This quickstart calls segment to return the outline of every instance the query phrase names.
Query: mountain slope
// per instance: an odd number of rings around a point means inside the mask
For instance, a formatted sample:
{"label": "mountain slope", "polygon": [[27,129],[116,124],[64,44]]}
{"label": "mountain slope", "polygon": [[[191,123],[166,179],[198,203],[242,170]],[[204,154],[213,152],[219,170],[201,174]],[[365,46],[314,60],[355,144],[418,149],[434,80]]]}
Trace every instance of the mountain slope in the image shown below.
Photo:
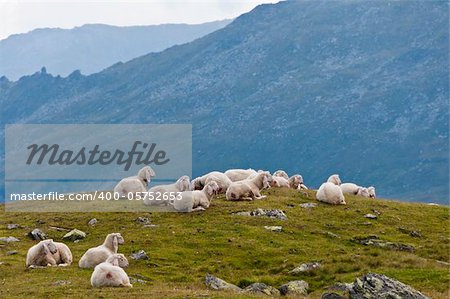
{"label": "mountain slope", "polygon": [[89,74],[97,72],[119,61],[126,61],[151,52],[158,52],[176,44],[182,44],[203,36],[221,28],[227,25],[231,20],[224,20],[195,25],[177,24],[120,27],[101,24],[91,24],[71,29],[47,28],[34,30],[28,33],[13,35],[0,41],[0,74],[5,76],[12,80],[16,80],[22,76],[32,74],[44,65],[51,74],[65,76],[78,69],[84,74]]}
{"label": "mountain slope", "polygon": [[330,174],[338,172],[344,181],[353,181],[363,185],[376,185],[379,194],[387,197],[448,203],[448,95],[448,3],[444,1],[423,2],[343,1],[289,1],[273,5],[262,5],[243,15],[226,27],[193,42],[141,57],[124,64],[117,64],[99,73],[87,77],[76,74],[65,79],[55,78],[45,73],[37,73],[14,83],[6,82],[0,92],[6,122],[56,123],[193,123],[193,174],[198,175],[214,169],[223,170],[236,167],[276,170],[281,167],[290,173],[301,172],[307,185],[318,187]]}

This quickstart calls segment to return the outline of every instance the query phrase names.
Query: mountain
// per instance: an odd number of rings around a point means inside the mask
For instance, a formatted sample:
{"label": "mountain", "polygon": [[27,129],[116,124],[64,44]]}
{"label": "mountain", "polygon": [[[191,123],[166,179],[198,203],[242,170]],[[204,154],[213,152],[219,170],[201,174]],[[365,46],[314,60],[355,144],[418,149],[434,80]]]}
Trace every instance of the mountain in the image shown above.
{"label": "mountain", "polygon": [[221,28],[227,25],[232,20],[224,20],[195,25],[181,24],[174,24],[120,27],[101,24],[90,24],[70,29],[51,28],[37,29],[27,33],[13,35],[0,41],[0,74],[5,76],[12,80],[16,80],[22,76],[32,74],[44,65],[51,74],[65,76],[78,69],[84,74],[89,74],[97,72],[119,61],[123,62],[151,52],[159,52],[173,45],[187,43]]}
{"label": "mountain", "polygon": [[3,77],[0,86],[3,123],[193,123],[193,174],[198,175],[215,169],[220,170],[237,167],[274,170],[283,169],[290,173],[302,173],[307,185],[317,188],[330,174],[339,173],[343,181],[376,186],[380,196],[404,199],[448,203],[449,168],[448,63],[449,44],[448,1],[289,1],[271,5],[262,5],[239,17],[226,27],[187,44],[175,46],[159,53],[152,53],[124,63],[118,63],[99,73],[88,76],[75,72],[66,78],[55,77],[43,71],[11,83]]}

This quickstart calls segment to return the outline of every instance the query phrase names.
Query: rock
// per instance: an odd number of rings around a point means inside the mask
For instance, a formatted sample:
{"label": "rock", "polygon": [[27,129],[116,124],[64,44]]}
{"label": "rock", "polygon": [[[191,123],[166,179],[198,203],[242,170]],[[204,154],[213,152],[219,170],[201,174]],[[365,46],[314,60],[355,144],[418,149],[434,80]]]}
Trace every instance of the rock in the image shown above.
{"label": "rock", "polygon": [[6,252],[6,255],[13,255],[18,253],[18,251],[17,250],[14,250]]}
{"label": "rock", "polygon": [[89,220],[87,224],[90,226],[95,226],[98,222],[99,221],[95,218],[93,218]]}
{"label": "rock", "polygon": [[365,218],[372,219],[377,219],[377,216],[373,214],[369,214],[371,213],[364,215]]}
{"label": "rock", "polygon": [[14,237],[10,236],[8,237],[2,237],[0,238],[0,242],[4,243],[19,242],[20,240]]}
{"label": "rock", "polygon": [[38,224],[44,224],[47,223],[43,220],[40,220],[40,219],[35,222]]}
{"label": "rock", "polygon": [[266,216],[270,217],[271,218],[276,218],[282,220],[287,220],[287,217],[283,211],[278,209],[274,209],[276,210],[270,210],[266,211]]}
{"label": "rock", "polygon": [[145,251],[144,250],[140,250],[136,253],[132,253],[130,256],[132,259],[137,260],[148,260],[149,258]]}
{"label": "rock", "polygon": [[311,208],[313,208],[317,207],[317,203],[309,203],[311,202],[307,203],[300,204],[300,207],[308,209]]}
{"label": "rock", "polygon": [[280,291],[275,288],[271,286],[269,286],[263,283],[254,283],[248,286],[244,289],[243,290],[244,293],[255,294],[264,294],[270,296],[278,296],[280,295]]}
{"label": "rock", "polygon": [[410,230],[405,228],[399,227],[399,231],[403,233],[408,234],[412,237],[419,238],[423,237],[422,236],[420,232],[421,231]]}
{"label": "rock", "polygon": [[63,237],[64,240],[74,241],[83,239],[86,237],[86,233],[77,229],[73,229],[65,235]]}
{"label": "rock", "polygon": [[158,227],[158,225],[152,224],[146,224],[142,226],[144,227],[142,228],[153,228]]}
{"label": "rock", "polygon": [[71,281],[65,280],[59,280],[51,284],[54,286],[59,286],[71,284]]}
{"label": "rock", "polygon": [[265,229],[276,232],[281,232],[282,230],[282,226],[264,226]]}
{"label": "rock", "polygon": [[242,289],[235,285],[227,282],[208,273],[207,273],[205,278],[205,282],[206,286],[212,289],[217,290],[225,290],[242,291]]}
{"label": "rock", "polygon": [[327,230],[326,234],[328,237],[335,238],[339,238],[339,236],[338,235],[331,232],[328,232]]}
{"label": "rock", "polygon": [[383,248],[400,251],[414,252],[415,248],[411,245],[386,241],[380,239],[375,235],[370,235],[372,236],[364,237],[356,237],[350,240],[353,242],[367,246],[372,246],[376,247]]}
{"label": "rock", "polygon": [[28,233],[28,237],[29,237],[34,240],[39,241],[47,239],[47,235],[39,229],[35,228],[37,229],[35,229]]}
{"label": "rock", "polygon": [[266,210],[259,208],[258,209],[248,212],[250,211],[244,211],[233,213],[234,215],[247,216],[264,216],[272,218],[275,218],[283,220],[287,220],[287,217],[284,212],[278,209],[270,210]]}
{"label": "rock", "polygon": [[135,219],[135,222],[139,224],[149,224],[150,222],[150,220],[146,217],[139,217]]}
{"label": "rock", "polygon": [[283,295],[307,295],[307,291],[309,287],[308,283],[302,280],[298,280],[296,281],[291,281],[283,285],[279,288],[280,293]]}
{"label": "rock", "polygon": [[20,226],[17,224],[7,224],[7,229],[11,230],[12,229],[18,229]]}
{"label": "rock", "polygon": [[130,283],[133,284],[138,283],[145,284],[146,282],[146,281],[141,279],[130,276],[129,275]]}
{"label": "rock", "polygon": [[245,211],[241,211],[243,212],[239,212],[233,213],[234,215],[245,216],[252,216],[251,213],[252,212]]}
{"label": "rock", "polygon": [[427,297],[411,287],[384,275],[370,273],[360,278],[356,279],[349,291],[349,298],[352,299],[391,298],[414,299],[427,299]]}
{"label": "rock", "polygon": [[343,299],[347,298],[343,296],[336,293],[326,293],[322,294],[322,295],[321,299]]}
{"label": "rock", "polygon": [[290,271],[289,272],[290,274],[294,274],[295,275],[304,272],[312,271],[317,269],[321,267],[321,264],[317,262],[311,262],[309,263],[304,263]]}

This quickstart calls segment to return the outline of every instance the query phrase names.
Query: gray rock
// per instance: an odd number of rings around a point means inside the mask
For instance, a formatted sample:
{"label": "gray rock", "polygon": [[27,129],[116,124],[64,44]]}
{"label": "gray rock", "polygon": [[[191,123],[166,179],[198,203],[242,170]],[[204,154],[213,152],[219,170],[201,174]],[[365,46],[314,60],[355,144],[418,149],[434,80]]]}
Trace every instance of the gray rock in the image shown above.
{"label": "gray rock", "polygon": [[371,235],[373,236],[363,237],[356,237],[350,240],[353,242],[367,246],[371,246],[393,250],[401,251],[414,252],[415,248],[411,245],[386,241],[380,239],[375,235]]}
{"label": "gray rock", "polygon": [[39,229],[35,228],[37,229],[35,229],[28,233],[28,237],[29,237],[34,240],[39,241],[47,239],[47,235]]}
{"label": "gray rock", "polygon": [[145,217],[139,217],[135,219],[135,222],[139,224],[149,224],[150,222],[149,218]]}
{"label": "gray rock", "polygon": [[272,218],[275,218],[283,220],[287,220],[287,217],[283,211],[278,209],[270,210],[266,210],[259,208],[253,211],[244,211],[233,213],[234,215],[247,216],[264,216]]}
{"label": "gray rock", "polygon": [[326,293],[322,294],[322,295],[321,299],[343,299],[347,298],[343,296],[336,293]]}
{"label": "gray rock", "polygon": [[51,284],[54,286],[60,286],[67,285],[71,284],[71,281],[65,280],[59,280]]}
{"label": "gray rock", "polygon": [[282,230],[282,226],[264,226],[265,229],[276,232],[281,232]]}
{"label": "gray rock", "polygon": [[369,214],[371,213],[364,215],[365,218],[372,219],[377,219],[377,216],[373,214]]}
{"label": "gray rock", "polygon": [[412,237],[419,238],[423,237],[422,236],[420,232],[421,231],[410,230],[405,228],[399,227],[401,228],[398,228],[400,232],[407,234],[408,234]]}
{"label": "gray rock", "polygon": [[19,242],[20,240],[14,237],[10,236],[8,237],[2,237],[0,238],[0,242],[4,243]]}
{"label": "gray rock", "polygon": [[18,253],[18,251],[17,250],[14,250],[6,252],[6,255],[13,255]]}
{"label": "gray rock", "polygon": [[360,278],[356,279],[349,291],[349,299],[374,299],[383,298],[419,299],[428,299],[424,295],[411,287],[384,275],[370,273]]}
{"label": "gray rock", "polygon": [[298,280],[296,281],[291,281],[283,285],[279,288],[280,293],[283,295],[307,295],[307,292],[309,287],[308,283],[302,280]]}
{"label": "gray rock", "polygon": [[217,290],[225,290],[242,291],[242,289],[235,285],[227,282],[208,273],[207,273],[205,278],[205,282],[206,286],[212,289]]}
{"label": "gray rock", "polygon": [[89,220],[88,223],[89,226],[95,226],[98,222],[99,221],[95,218],[93,218]]}
{"label": "gray rock", "polygon": [[254,283],[248,286],[244,289],[243,290],[244,293],[255,294],[264,294],[270,296],[278,296],[280,295],[280,291],[277,289],[271,286],[269,286],[263,283]]}
{"label": "gray rock", "polygon": [[310,208],[314,208],[317,207],[317,203],[302,203],[304,204],[300,204],[300,207],[308,209]]}
{"label": "gray rock", "polygon": [[12,229],[18,229],[20,226],[17,224],[7,224],[7,229],[11,230]]}
{"label": "gray rock", "polygon": [[130,256],[132,259],[137,260],[148,260],[149,258],[145,251],[144,250],[140,250],[136,253],[132,253]]}
{"label": "gray rock", "polygon": [[130,276],[129,275],[130,282],[131,284],[138,283],[144,284],[148,282],[142,279],[137,278]]}
{"label": "gray rock", "polygon": [[321,264],[318,262],[311,262],[309,263],[304,263],[290,271],[289,272],[290,274],[294,274],[295,275],[304,272],[312,271],[317,269],[321,267]]}
{"label": "gray rock", "polygon": [[338,235],[331,232],[328,232],[327,230],[326,234],[328,237],[335,238],[339,238],[339,236]]}
{"label": "gray rock", "polygon": [[86,233],[77,229],[74,229],[72,230],[63,236],[63,238],[64,240],[73,241],[84,239],[86,237]]}

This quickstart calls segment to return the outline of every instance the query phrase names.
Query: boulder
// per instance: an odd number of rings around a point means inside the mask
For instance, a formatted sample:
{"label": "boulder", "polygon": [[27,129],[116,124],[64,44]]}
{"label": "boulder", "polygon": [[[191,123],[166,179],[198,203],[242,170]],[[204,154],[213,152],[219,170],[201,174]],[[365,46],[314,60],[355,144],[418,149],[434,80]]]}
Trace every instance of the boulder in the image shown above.
{"label": "boulder", "polygon": [[137,260],[148,260],[149,258],[145,251],[144,250],[140,250],[136,253],[132,253],[130,256],[132,259]]}
{"label": "boulder", "polygon": [[302,295],[306,296],[309,287],[308,283],[302,280],[298,280],[296,281],[291,281],[283,285],[279,288],[279,290],[282,295]]}
{"label": "boulder", "polygon": [[47,235],[39,229],[35,228],[37,229],[35,229],[28,233],[28,237],[29,237],[34,240],[39,241],[47,239]]}
{"label": "boulder", "polygon": [[280,291],[275,288],[271,286],[269,286],[263,283],[253,283],[245,288],[243,291],[244,293],[255,294],[264,294],[270,296],[278,296],[280,295]]}
{"label": "boulder", "polygon": [[227,282],[208,273],[205,278],[205,282],[206,286],[212,289],[217,290],[225,290],[242,291],[242,289],[235,285]]}
{"label": "boulder", "polygon": [[95,218],[93,218],[89,220],[87,224],[90,226],[95,226],[98,222],[99,221]]}
{"label": "boulder", "polygon": [[294,274],[295,275],[303,272],[307,272],[315,270],[321,267],[321,264],[318,262],[311,262],[309,263],[304,263],[290,271],[289,272],[290,274]]}
{"label": "boulder", "polygon": [[63,237],[64,240],[73,241],[84,239],[86,237],[86,233],[77,229],[73,229],[65,235]]}

